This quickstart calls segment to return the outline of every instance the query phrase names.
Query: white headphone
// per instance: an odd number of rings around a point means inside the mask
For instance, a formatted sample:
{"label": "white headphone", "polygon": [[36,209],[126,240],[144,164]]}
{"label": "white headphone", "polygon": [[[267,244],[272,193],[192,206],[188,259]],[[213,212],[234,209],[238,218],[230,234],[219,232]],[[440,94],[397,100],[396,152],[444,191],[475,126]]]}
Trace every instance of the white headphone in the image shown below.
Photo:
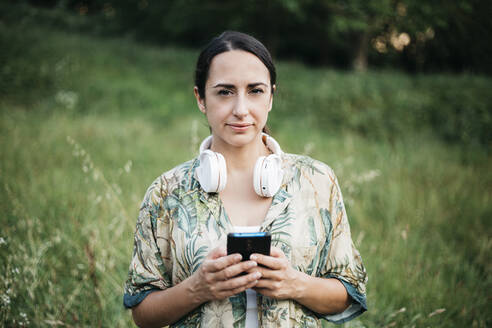
{"label": "white headphone", "polygon": [[[254,170],[254,189],[257,194],[264,197],[272,197],[277,192],[281,185],[283,176],[282,163],[281,157],[282,151],[278,143],[271,137],[263,132],[262,139],[265,144],[273,154],[266,156],[261,156],[257,159]],[[200,163],[197,169],[197,176],[201,186],[207,192],[211,192],[216,193],[221,191],[225,188],[227,180],[227,172],[225,159],[222,154],[209,150],[212,142],[212,136],[208,136],[200,145],[200,153],[199,157]]]}

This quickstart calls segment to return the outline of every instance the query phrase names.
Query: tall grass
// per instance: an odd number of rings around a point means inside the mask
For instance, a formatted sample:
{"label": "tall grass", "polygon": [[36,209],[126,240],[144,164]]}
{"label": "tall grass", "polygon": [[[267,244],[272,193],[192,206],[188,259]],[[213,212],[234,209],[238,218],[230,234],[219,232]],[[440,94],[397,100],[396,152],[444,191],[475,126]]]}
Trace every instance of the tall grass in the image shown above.
{"label": "tall grass", "polygon": [[[14,93],[0,101],[0,204],[2,229],[0,233],[0,322],[5,326],[82,326],[119,327],[132,326],[130,314],[122,307],[122,293],[132,249],[133,231],[140,202],[147,187],[157,175],[195,155],[199,140],[207,135],[208,129],[192,98],[192,68],[197,52],[181,49],[147,47],[120,39],[104,40],[72,33],[61,33],[41,29],[31,32],[51,50],[49,69],[58,70],[61,77],[34,102],[25,103]],[[287,152],[306,153],[331,165],[338,175],[351,223],[353,239],[360,251],[369,274],[368,295],[369,312],[345,327],[486,327],[491,324],[490,297],[492,269],[489,258],[491,247],[491,160],[487,142],[468,148],[471,144],[459,137],[449,144],[433,127],[442,117],[416,130],[420,115],[426,116],[427,110],[440,113],[430,98],[439,98],[445,113],[457,98],[448,88],[459,90],[458,95],[477,95],[475,109],[490,103],[483,91],[490,78],[463,76],[436,76],[412,77],[392,72],[374,72],[363,75],[320,69],[310,69],[291,63],[280,63],[278,93],[270,119],[276,137]],[[432,84],[434,96],[425,91]],[[389,115],[393,108],[399,116]]]}

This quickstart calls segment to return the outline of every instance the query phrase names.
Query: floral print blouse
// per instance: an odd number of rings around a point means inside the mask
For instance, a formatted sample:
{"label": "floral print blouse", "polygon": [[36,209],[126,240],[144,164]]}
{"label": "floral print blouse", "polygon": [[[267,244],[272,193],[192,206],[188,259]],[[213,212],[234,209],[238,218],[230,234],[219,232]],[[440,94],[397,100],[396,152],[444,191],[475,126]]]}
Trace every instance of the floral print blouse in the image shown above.
{"label": "floral print blouse", "polygon": [[[309,157],[282,153],[284,174],[282,186],[273,198],[272,203],[259,231],[269,231],[272,236],[272,245],[281,248],[295,269],[316,277],[336,278],[342,282],[353,302],[344,312],[333,315],[324,315],[316,313],[293,300],[278,300],[257,294],[259,327],[321,327],[321,319],[337,323],[345,322],[366,311],[366,289],[367,275],[359,254],[352,241],[349,225],[339,185],[332,169],[326,165]],[[195,174],[199,162],[197,158],[180,165],[157,178],[148,189],[141,206],[134,236],[134,250],[125,287],[124,304],[127,309],[138,305],[149,293],[175,286],[195,272],[211,249],[226,244],[227,233],[232,232],[233,228],[217,193],[206,193],[200,186]],[[170,327],[244,327],[246,314],[246,294],[243,292],[227,299],[205,303],[176,322]]]}

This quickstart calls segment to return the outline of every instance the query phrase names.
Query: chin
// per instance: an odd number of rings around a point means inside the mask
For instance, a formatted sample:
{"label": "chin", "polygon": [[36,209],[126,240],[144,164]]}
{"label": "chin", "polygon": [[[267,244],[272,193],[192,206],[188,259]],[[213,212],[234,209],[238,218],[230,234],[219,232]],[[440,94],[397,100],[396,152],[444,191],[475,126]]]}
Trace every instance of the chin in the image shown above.
{"label": "chin", "polygon": [[241,147],[253,142],[261,131],[260,132],[256,131],[254,132],[250,131],[247,131],[243,133],[236,133],[219,136],[221,135],[216,136],[223,140],[222,141],[229,145],[237,147]]}

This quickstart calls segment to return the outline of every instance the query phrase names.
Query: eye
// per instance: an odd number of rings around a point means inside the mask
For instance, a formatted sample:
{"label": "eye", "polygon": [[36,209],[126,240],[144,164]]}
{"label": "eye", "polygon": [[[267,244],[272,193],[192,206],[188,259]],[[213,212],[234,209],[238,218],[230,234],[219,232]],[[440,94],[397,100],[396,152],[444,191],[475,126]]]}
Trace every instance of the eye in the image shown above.
{"label": "eye", "polygon": [[222,89],[218,91],[219,96],[220,95],[227,96],[232,94],[232,92],[230,90],[226,89]]}
{"label": "eye", "polygon": [[255,94],[259,94],[264,93],[263,89],[259,88],[255,88],[251,90],[251,93]]}

